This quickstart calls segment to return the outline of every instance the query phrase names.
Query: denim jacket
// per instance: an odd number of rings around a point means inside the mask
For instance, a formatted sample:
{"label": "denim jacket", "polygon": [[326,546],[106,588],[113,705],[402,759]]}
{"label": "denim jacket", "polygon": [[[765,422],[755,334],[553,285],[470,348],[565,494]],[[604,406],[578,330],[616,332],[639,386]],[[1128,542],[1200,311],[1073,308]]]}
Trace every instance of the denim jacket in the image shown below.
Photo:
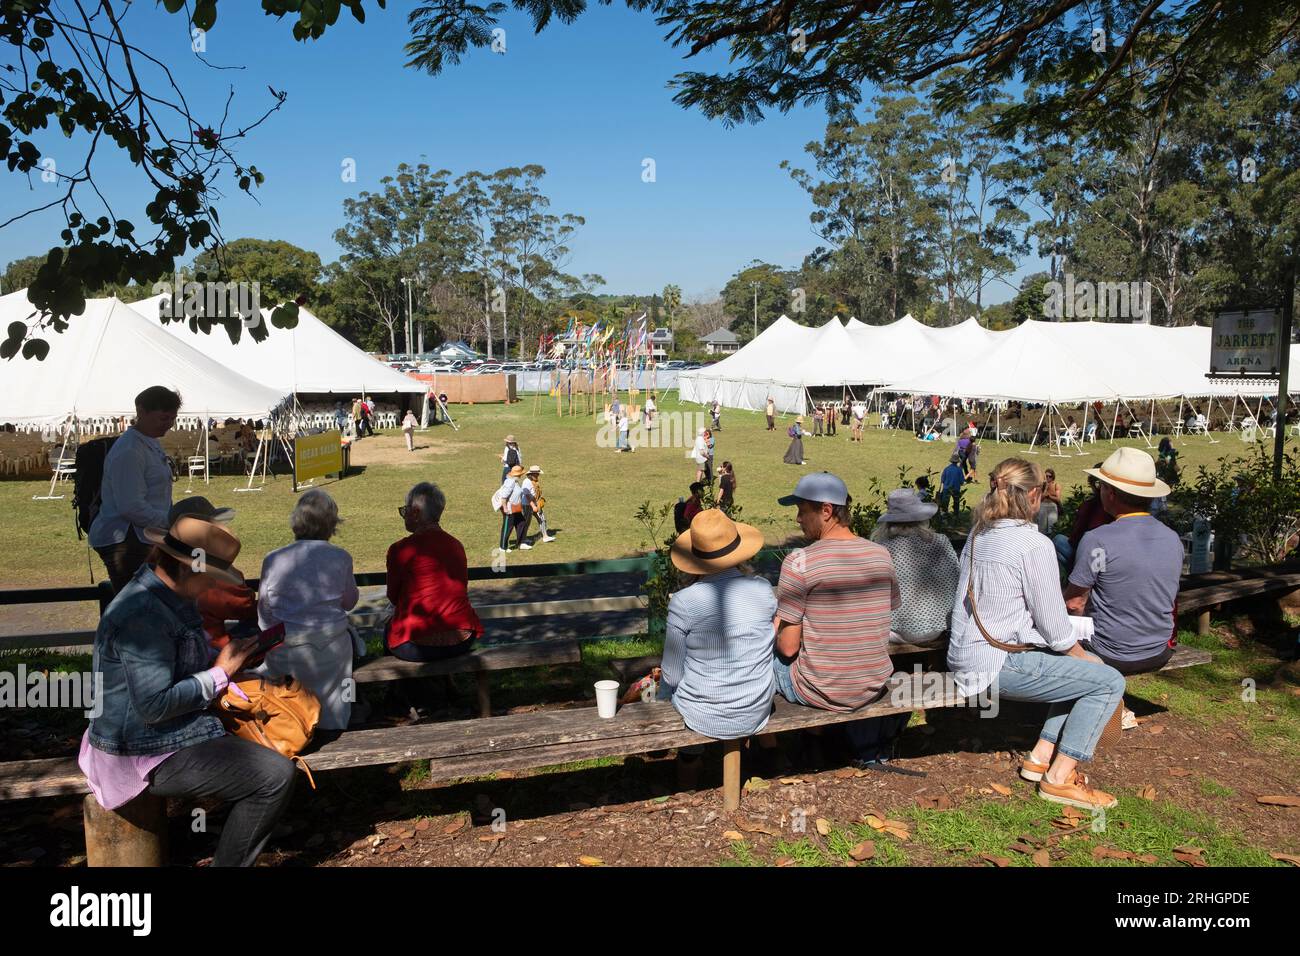
{"label": "denim jacket", "polygon": [[207,707],[216,689],[208,673],[209,648],[197,607],[172,592],[146,563],[108,606],[100,621],[94,641],[93,669],[102,676],[102,713],[89,722],[90,745],[108,754],[145,756],[169,753],[225,734],[222,723]]}

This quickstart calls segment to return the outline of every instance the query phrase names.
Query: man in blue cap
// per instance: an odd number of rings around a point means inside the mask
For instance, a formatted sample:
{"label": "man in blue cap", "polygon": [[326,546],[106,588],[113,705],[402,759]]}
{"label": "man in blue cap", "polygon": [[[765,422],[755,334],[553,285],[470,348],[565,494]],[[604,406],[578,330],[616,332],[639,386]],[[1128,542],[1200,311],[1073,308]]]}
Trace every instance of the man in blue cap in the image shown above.
{"label": "man in blue cap", "polygon": [[[802,476],[792,493],[777,500],[779,504],[797,506],[796,520],[810,544],[789,554],[782,565],[777,591],[775,676],[778,690],[790,702],[838,712],[852,712],[883,697],[893,669],[887,649],[892,612],[901,602],[891,557],[886,548],[855,535],[850,528],[851,498],[842,479],[825,471]],[[854,766],[880,767],[907,714],[881,718],[872,718],[846,725],[855,754]]]}

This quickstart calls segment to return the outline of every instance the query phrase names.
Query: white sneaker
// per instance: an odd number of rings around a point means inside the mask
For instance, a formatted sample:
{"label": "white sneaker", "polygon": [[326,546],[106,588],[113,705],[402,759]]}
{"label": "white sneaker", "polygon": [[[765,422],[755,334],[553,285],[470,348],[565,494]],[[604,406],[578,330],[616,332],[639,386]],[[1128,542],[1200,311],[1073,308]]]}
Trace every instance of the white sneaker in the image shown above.
{"label": "white sneaker", "polygon": [[547,535],[549,536],[545,536],[540,540],[543,542],[552,542],[556,540],[556,537],[552,535]]}
{"label": "white sneaker", "polygon": [[1135,713],[1125,708],[1123,711],[1121,724],[1122,730],[1127,730],[1136,729],[1139,725],[1137,721]]}
{"label": "white sneaker", "polygon": [[519,550],[530,550],[533,546],[525,542],[519,545]]}

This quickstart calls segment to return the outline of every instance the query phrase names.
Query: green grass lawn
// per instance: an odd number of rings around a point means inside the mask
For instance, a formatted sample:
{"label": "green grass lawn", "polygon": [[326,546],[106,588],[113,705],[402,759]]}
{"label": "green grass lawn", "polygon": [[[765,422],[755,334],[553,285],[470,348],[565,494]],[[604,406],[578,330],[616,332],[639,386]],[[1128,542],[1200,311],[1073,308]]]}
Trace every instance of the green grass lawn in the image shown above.
{"label": "green grass lawn", "polygon": [[[643,447],[628,455],[597,447],[598,424],[593,417],[556,417],[554,399],[527,397],[513,405],[454,406],[459,432],[442,425],[417,435],[417,453],[407,455],[399,431],[360,441],[352,460],[365,470],[344,480],[321,483],[336,498],[346,522],[336,542],[353,553],[357,571],[382,571],[386,547],[405,532],[396,511],[409,487],[419,480],[437,481],[449,498],[443,525],[465,543],[471,565],[490,565],[500,520],[490,509],[490,496],[499,484],[502,440],[510,431],[518,437],[526,465],[542,465],[549,523],[560,540],[509,557],[516,564],[625,556],[647,550],[651,539],[633,518],[640,503],[666,504],[685,494],[695,472],[685,447]],[[896,484],[900,466],[915,474],[940,471],[952,450],[951,444],[918,442],[908,432],[868,429],[863,444],[851,445],[845,428],[834,438],[805,438],[806,467],[783,465],[788,417],[770,434],[760,414],[725,410],[716,445],[717,461],[730,460],[736,467],[742,519],[759,527],[772,545],[797,532],[792,510],[775,504],[804,472],[825,469],[843,476],[855,498],[863,498],[873,477],[887,488]],[[68,497],[60,501],[33,501],[31,496],[45,493],[47,483],[0,481],[0,509],[8,519],[8,545],[0,555],[0,579],[5,587],[86,584],[103,576],[101,564],[76,537],[70,505],[71,485],[62,485]],[[215,503],[236,507],[238,514],[232,526],[245,545],[239,563],[246,574],[255,575],[266,552],[291,541],[287,518],[295,499],[288,477],[272,477],[261,492],[235,493],[245,480],[216,476],[204,491]],[[1248,447],[1232,434],[1211,445],[1202,437],[1177,441],[1186,474],[1225,455],[1242,454]],[[1042,451],[1034,459],[1055,469],[1064,489],[1084,481],[1083,471],[1116,447],[1100,441],[1083,455],[1057,459]],[[1004,457],[1025,452],[1025,447],[984,442],[982,474]],[[671,392],[661,397],[660,412],[696,415],[700,407],[679,404]],[[185,496],[186,480],[175,485],[175,498]],[[972,503],[986,486],[980,483],[967,498]]]}

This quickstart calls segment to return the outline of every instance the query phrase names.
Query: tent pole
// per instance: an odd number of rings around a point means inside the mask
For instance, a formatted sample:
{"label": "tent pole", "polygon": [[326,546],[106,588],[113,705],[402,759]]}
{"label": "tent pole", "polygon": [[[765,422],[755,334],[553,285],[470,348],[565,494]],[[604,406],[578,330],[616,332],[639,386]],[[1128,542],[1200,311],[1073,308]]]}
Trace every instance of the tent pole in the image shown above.
{"label": "tent pole", "polygon": [[1050,404],[1044,408],[1044,411],[1040,418],[1038,425],[1035,429],[1027,454],[1038,454],[1033,449],[1036,443],[1038,432],[1042,426],[1043,420],[1047,415],[1050,408]]}
{"label": "tent pole", "polygon": [[1115,439],[1115,430],[1117,425],[1118,415],[1120,411],[1120,402],[1117,400],[1115,407],[1115,413],[1112,420],[1112,424],[1110,430],[1110,442],[1113,443]]}
{"label": "tent pole", "polygon": [[59,476],[59,463],[63,458],[72,429],[76,426],[76,419],[74,415],[65,426],[64,436],[52,475],[50,488],[47,496],[33,496],[33,500],[60,500],[65,496],[61,495],[55,496],[53,493]]}

